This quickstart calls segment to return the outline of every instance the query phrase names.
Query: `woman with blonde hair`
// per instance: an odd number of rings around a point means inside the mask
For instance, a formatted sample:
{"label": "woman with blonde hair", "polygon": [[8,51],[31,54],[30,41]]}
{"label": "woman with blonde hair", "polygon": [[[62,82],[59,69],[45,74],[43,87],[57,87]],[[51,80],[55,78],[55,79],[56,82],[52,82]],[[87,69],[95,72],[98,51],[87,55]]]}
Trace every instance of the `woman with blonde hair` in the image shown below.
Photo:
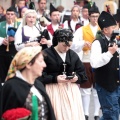
{"label": "woman with blonde hair", "polygon": [[[24,47],[33,46],[39,46],[39,44],[36,40],[38,39],[36,38],[40,36],[40,32],[39,31],[35,26],[36,22],[37,14],[35,10],[30,10],[30,9],[26,11],[23,17],[23,20],[21,24],[22,24],[17,31],[15,37],[15,46],[17,50],[18,51]],[[30,41],[32,42],[29,42]]]}
{"label": "woman with blonde hair", "polygon": [[[18,51],[23,48],[25,47],[32,46],[39,46],[41,45],[42,47],[42,44],[45,44],[41,42],[41,37],[42,31],[45,29],[39,24],[37,24],[37,14],[35,10],[28,9],[25,13],[23,17],[22,26],[20,27],[19,28],[16,33],[15,38],[15,46],[17,50]],[[47,40],[46,46],[48,46],[52,43],[48,41]]]}
{"label": "woman with blonde hair", "polygon": [[70,20],[66,20],[64,23],[64,28],[72,29],[71,30],[74,34],[76,30],[82,26],[83,26],[82,21],[81,21],[79,16],[80,14],[80,7],[78,5],[74,5],[71,10],[71,16]]}

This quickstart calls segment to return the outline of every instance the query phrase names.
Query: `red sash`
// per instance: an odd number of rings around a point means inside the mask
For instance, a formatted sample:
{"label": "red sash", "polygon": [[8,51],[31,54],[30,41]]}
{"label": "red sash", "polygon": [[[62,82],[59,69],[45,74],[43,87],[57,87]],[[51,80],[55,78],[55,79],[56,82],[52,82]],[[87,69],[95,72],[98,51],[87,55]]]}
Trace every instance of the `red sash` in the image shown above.
{"label": "red sash", "polygon": [[[51,33],[52,36],[54,34],[54,30],[53,29],[52,24],[51,24],[47,26],[47,30]],[[65,25],[61,24],[62,28],[64,28],[64,26]]]}

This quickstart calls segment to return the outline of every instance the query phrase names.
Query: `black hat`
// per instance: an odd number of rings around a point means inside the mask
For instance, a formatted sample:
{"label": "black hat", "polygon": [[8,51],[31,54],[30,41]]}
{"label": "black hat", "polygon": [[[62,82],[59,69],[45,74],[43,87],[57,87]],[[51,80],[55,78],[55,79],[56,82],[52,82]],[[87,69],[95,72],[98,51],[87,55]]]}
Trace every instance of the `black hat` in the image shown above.
{"label": "black hat", "polygon": [[30,2],[29,7],[29,9],[31,9],[35,10],[35,6],[34,2]]}
{"label": "black hat", "polygon": [[58,29],[54,32],[53,37],[53,41],[52,39],[53,45],[54,46],[55,46],[59,43],[57,42],[66,42],[64,43],[68,46],[70,46],[69,43],[70,40],[71,42],[73,38],[73,34],[71,30],[69,29]]}
{"label": "black hat", "polygon": [[82,9],[88,9],[88,11],[91,7],[90,4],[85,4]]}
{"label": "black hat", "polygon": [[98,25],[100,26],[101,30],[104,28],[111,26],[116,25],[116,22],[112,15],[107,12],[103,11],[100,15],[98,19]]}
{"label": "black hat", "polygon": [[91,1],[89,1],[85,0],[84,3],[83,10],[85,8],[89,10],[92,6],[93,2]]}
{"label": "black hat", "polygon": [[13,12],[17,13],[17,11],[15,7],[13,6],[9,8],[5,11],[7,12],[10,11],[8,12]]}
{"label": "black hat", "polygon": [[120,22],[120,7],[118,10],[117,8],[117,12],[114,16],[113,14],[114,19],[118,22]]}
{"label": "black hat", "polygon": [[52,12],[58,11],[59,10],[55,8],[52,4],[51,2],[50,5],[50,14],[51,16]]}
{"label": "black hat", "polygon": [[95,1],[92,6],[89,10],[89,14],[96,13],[100,13],[98,8],[95,3]]}

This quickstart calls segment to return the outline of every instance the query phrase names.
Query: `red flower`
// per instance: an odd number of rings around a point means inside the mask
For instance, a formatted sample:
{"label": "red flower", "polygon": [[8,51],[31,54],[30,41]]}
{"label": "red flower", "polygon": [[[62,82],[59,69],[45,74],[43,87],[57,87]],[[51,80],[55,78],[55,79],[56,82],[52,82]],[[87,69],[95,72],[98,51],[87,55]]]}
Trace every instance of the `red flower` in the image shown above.
{"label": "red flower", "polygon": [[5,120],[16,120],[22,118],[29,117],[31,115],[31,111],[30,111],[25,108],[15,108],[17,109],[13,109],[7,110],[7,111],[3,113],[2,118]]}

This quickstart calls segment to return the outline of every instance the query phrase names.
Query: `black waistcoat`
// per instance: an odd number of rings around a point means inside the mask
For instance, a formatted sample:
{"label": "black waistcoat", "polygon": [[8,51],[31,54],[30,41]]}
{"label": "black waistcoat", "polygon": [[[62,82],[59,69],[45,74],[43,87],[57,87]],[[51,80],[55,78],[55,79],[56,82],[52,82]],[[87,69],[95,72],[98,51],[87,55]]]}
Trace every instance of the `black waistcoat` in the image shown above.
{"label": "black waistcoat", "polygon": [[[112,92],[113,91],[116,89],[119,84],[120,80],[119,82],[119,55],[116,51],[113,55],[113,56],[108,64],[105,65],[96,69],[95,70],[95,75],[96,83],[108,91]],[[98,37],[100,38],[98,39],[101,45],[102,51],[102,53],[105,52],[109,51],[108,50],[108,45],[109,43],[107,39],[103,36],[100,36],[102,37]]]}

